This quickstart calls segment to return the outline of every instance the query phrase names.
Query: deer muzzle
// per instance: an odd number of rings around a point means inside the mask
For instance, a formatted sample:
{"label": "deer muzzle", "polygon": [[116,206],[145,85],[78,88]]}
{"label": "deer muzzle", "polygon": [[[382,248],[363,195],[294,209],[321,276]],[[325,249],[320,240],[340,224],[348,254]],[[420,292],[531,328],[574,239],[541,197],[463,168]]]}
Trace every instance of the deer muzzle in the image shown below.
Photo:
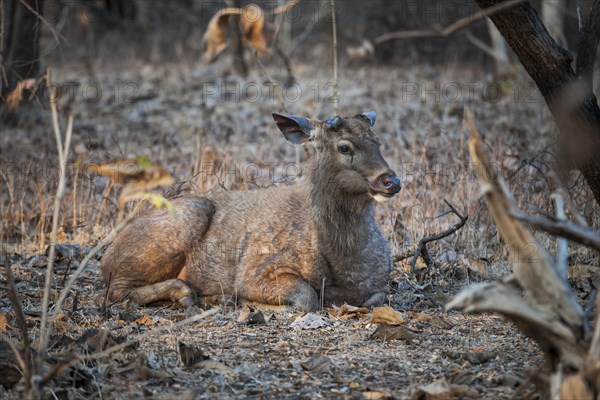
{"label": "deer muzzle", "polygon": [[382,174],[375,180],[375,184],[371,186],[370,191],[371,195],[379,202],[384,202],[388,201],[396,194],[401,190],[401,181],[396,175],[394,171],[389,170]]}

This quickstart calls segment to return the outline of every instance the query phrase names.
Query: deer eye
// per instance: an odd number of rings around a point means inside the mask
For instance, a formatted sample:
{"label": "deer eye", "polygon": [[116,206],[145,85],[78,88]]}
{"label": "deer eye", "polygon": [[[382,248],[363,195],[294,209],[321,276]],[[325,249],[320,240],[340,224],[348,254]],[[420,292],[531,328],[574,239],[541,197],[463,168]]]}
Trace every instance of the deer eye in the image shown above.
{"label": "deer eye", "polygon": [[345,144],[342,144],[338,146],[338,151],[342,154],[348,154],[350,152],[350,148],[349,146]]}

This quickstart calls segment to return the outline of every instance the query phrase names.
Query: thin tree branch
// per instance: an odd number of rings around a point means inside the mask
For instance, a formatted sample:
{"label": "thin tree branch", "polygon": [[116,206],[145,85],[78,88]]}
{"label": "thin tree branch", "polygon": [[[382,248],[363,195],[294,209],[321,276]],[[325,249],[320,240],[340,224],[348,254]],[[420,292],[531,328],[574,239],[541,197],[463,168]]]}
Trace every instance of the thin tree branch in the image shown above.
{"label": "thin tree branch", "polygon": [[41,15],[34,9],[24,0],[19,0],[21,4],[31,12],[47,26],[55,38],[56,42],[60,42],[59,38],[63,40],[65,43],[69,44],[69,42],[63,35],[56,31],[52,25]]}
{"label": "thin tree branch", "polygon": [[383,34],[374,39],[374,44],[378,45],[386,41],[400,39],[405,39],[429,37],[446,37],[467,26],[473,22],[504,10],[511,8],[526,0],[509,0],[481,10],[469,16],[462,18],[443,29],[416,30],[402,31]]}
{"label": "thin tree branch", "polygon": [[[562,237],[558,237],[557,242],[557,252],[556,269],[559,276],[563,281],[567,282],[568,271],[568,241]],[[551,198],[555,200],[556,214],[556,218],[560,221],[566,221],[565,209],[564,200],[560,192],[556,192],[551,195]]]}
{"label": "thin tree branch", "polygon": [[568,221],[553,221],[544,218],[525,215],[517,211],[514,211],[509,213],[511,217],[517,219],[530,225],[537,229],[541,230],[554,235],[561,236],[569,240],[586,246],[594,249],[600,252],[600,235],[597,233]]}

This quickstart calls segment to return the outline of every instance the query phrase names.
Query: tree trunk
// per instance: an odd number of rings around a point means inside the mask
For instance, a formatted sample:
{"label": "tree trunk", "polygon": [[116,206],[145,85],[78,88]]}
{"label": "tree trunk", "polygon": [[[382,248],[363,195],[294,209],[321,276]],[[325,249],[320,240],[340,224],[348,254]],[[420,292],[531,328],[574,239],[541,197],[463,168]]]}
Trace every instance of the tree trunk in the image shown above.
{"label": "tree trunk", "polygon": [[[598,204],[600,204],[600,109],[587,79],[582,79],[572,70],[570,54],[558,45],[550,35],[536,11],[529,2],[524,2],[504,11],[493,14],[490,18],[502,34],[540,90],[559,128],[563,167],[576,168],[582,172]],[[591,25],[598,25],[600,0],[591,0],[595,2],[590,8],[589,24],[585,30],[589,37],[582,36],[579,42],[596,44],[591,46],[594,53],[598,42],[594,37],[596,28]],[[502,0],[476,0],[481,8],[487,8],[504,1]]]}
{"label": "tree trunk", "polygon": [[[4,102],[7,96],[16,86],[18,82],[24,79],[37,77],[39,70],[39,40],[41,24],[37,16],[25,7],[20,0],[3,0],[2,5],[2,15],[0,21],[0,65],[3,71],[1,78],[1,94],[0,103]],[[23,0],[40,15],[43,8],[43,0]]]}

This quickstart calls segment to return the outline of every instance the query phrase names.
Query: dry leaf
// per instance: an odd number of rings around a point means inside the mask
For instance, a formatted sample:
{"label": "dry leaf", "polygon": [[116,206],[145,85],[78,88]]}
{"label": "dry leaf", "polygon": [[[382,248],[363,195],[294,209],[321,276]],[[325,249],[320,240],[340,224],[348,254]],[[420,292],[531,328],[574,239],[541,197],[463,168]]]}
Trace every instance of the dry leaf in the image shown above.
{"label": "dry leaf", "polygon": [[312,329],[316,329],[324,327],[331,325],[331,320],[313,313],[308,313],[303,316],[298,318],[293,322],[290,325],[292,328],[297,329],[307,330]]}
{"label": "dry leaf", "polygon": [[411,394],[411,400],[452,400],[454,397],[451,390],[450,386],[444,377],[425,386],[418,386]]}
{"label": "dry leaf", "polygon": [[264,11],[257,4],[250,4],[244,8],[241,18],[241,25],[244,42],[258,51],[263,54],[267,51],[267,47],[271,44],[276,32],[276,28],[265,19]]}
{"label": "dry leaf", "polygon": [[563,380],[562,385],[560,389],[560,399],[594,399],[594,395],[588,386],[583,376],[579,374],[575,375],[572,375]]}
{"label": "dry leaf", "polygon": [[203,38],[203,58],[205,63],[212,63],[222,51],[226,49],[228,45],[227,36],[227,31],[229,24],[230,16],[236,14],[240,14],[241,9],[233,8],[227,8],[218,11],[210,20]]}
{"label": "dry leaf", "polygon": [[373,310],[371,320],[372,324],[373,323],[399,324],[404,322],[404,318],[403,318],[401,313],[395,310],[391,307],[374,307]]}
{"label": "dry leaf", "polygon": [[153,325],[154,322],[153,321],[149,316],[148,314],[144,314],[138,319],[134,321],[135,324],[140,325],[148,326],[148,327]]}
{"label": "dry leaf", "polygon": [[242,309],[238,318],[237,322],[251,325],[258,324],[265,324],[266,320],[264,315],[262,311],[255,308],[248,304],[246,304]]}
{"label": "dry leaf", "polygon": [[370,339],[375,340],[375,339],[390,340],[404,340],[410,342],[411,340],[419,338],[418,334],[401,325],[394,325],[380,324],[374,332],[370,335]]}
{"label": "dry leaf", "polygon": [[327,309],[329,316],[333,318],[338,318],[342,320],[346,320],[358,317],[363,316],[369,313],[369,310],[365,307],[357,307],[345,304],[340,307],[333,306],[333,308]]}
{"label": "dry leaf", "polygon": [[16,110],[23,98],[23,90],[29,90],[33,89],[36,84],[36,80],[32,78],[29,79],[26,79],[18,82],[14,90],[7,96],[6,101],[7,107],[11,110]]}
{"label": "dry leaf", "polygon": [[381,400],[392,399],[393,397],[389,392],[377,391],[364,391],[366,392],[362,392],[363,398],[369,400]]}

